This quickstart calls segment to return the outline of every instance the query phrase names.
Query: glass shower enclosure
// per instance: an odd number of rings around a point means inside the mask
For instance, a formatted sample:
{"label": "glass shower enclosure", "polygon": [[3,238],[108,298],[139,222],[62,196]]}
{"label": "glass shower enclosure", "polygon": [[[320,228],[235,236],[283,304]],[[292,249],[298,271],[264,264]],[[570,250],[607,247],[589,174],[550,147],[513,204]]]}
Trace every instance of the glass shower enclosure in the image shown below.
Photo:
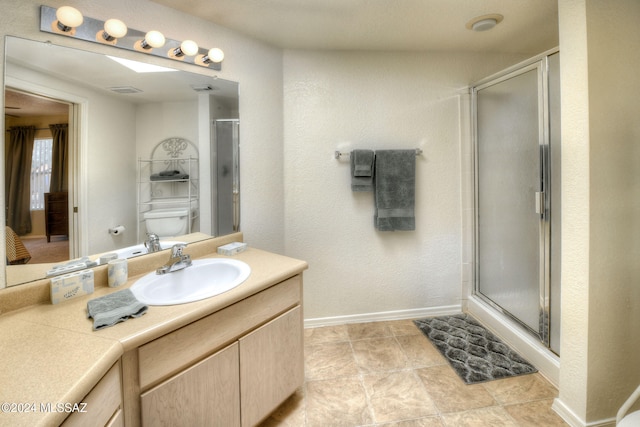
{"label": "glass shower enclosure", "polygon": [[216,196],[213,200],[214,205],[211,210],[215,212],[213,228],[214,235],[222,235],[240,231],[240,207],[239,134],[239,119],[220,119],[213,121],[213,133],[215,141],[215,149],[213,153],[212,164],[216,164],[216,171],[213,186],[216,190]]}
{"label": "glass shower enclosure", "polygon": [[554,352],[559,353],[560,300],[559,259],[560,176],[559,171],[559,54],[554,52],[485,80],[472,88],[475,124],[475,221],[475,294],[495,309],[515,320]]}

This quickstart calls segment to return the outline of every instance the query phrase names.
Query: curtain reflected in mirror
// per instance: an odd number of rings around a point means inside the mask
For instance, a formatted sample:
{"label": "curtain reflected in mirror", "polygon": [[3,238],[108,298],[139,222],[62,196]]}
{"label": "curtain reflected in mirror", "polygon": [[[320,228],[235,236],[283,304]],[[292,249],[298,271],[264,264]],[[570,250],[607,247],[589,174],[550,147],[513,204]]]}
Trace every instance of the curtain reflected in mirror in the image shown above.
{"label": "curtain reflected in mirror", "polygon": [[9,129],[9,138],[6,150],[5,165],[5,191],[6,197],[5,204],[7,224],[17,235],[24,235],[32,232],[32,225],[30,213],[30,183],[32,156],[36,130],[35,126],[17,126]]}
{"label": "curtain reflected in mirror", "polygon": [[68,192],[68,158],[69,154],[68,141],[68,124],[53,124],[49,126],[52,136],[51,178],[49,188],[49,192]]}
{"label": "curtain reflected in mirror", "polygon": [[[5,153],[5,204],[7,223],[6,235],[7,264],[12,265],[57,262],[69,259],[68,227],[68,159],[69,155],[67,123],[49,124],[47,128],[39,129],[32,125],[26,126],[13,126],[9,128],[9,136]],[[36,239],[28,237],[43,227],[39,224],[34,227],[34,211],[44,211],[46,243],[51,243],[51,234],[59,234],[58,241],[53,245],[45,245],[45,237]],[[51,137],[43,138],[38,136],[38,131],[50,131]],[[56,220],[60,224],[57,229],[51,229]],[[41,222],[41,215],[35,219],[36,224]],[[55,206],[54,212],[48,212],[51,206]]]}

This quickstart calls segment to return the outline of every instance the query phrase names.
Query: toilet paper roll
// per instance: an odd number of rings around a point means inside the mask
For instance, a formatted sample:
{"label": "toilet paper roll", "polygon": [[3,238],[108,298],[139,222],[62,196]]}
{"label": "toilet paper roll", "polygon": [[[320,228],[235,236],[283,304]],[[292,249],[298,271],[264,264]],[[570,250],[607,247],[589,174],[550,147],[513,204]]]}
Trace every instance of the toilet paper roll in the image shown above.
{"label": "toilet paper roll", "polygon": [[119,225],[117,226],[109,229],[109,233],[113,235],[118,235],[122,234],[125,230],[125,227],[121,225]]}

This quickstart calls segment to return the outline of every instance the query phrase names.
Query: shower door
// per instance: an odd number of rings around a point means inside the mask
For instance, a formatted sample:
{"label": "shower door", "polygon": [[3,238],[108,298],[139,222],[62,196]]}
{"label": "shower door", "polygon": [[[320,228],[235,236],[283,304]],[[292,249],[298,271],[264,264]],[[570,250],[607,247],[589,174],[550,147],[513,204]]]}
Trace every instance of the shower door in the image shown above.
{"label": "shower door", "polygon": [[545,345],[549,345],[550,211],[550,180],[547,83],[547,57],[473,88],[475,112],[476,160],[476,279],[475,294],[537,335]]}
{"label": "shower door", "polygon": [[239,176],[239,119],[222,119],[213,121],[215,144],[215,151],[211,154],[216,157],[211,162],[216,165],[217,172],[214,178],[214,188],[216,188],[216,195],[212,212],[216,212],[213,228],[215,235],[222,235],[239,231],[240,213],[240,206],[239,193],[240,189]]}

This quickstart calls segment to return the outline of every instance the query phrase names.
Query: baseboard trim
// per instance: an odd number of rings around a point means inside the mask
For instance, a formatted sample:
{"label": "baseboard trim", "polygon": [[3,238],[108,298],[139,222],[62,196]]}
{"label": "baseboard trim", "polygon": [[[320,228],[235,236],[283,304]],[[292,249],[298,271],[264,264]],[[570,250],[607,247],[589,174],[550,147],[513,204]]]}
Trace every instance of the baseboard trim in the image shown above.
{"label": "baseboard trim", "polygon": [[352,323],[360,323],[391,320],[416,319],[427,317],[439,316],[457,314],[462,312],[461,305],[444,306],[416,309],[402,310],[381,312],[365,313],[361,314],[316,318],[304,319],[304,328],[329,326]]}
{"label": "baseboard trim", "polygon": [[616,419],[614,418],[590,422],[586,422],[583,420],[558,398],[555,398],[551,408],[568,424],[572,427],[614,427],[616,423]]}
{"label": "baseboard trim", "polygon": [[472,296],[468,300],[468,313],[470,314],[504,341],[536,367],[542,375],[546,377],[554,386],[558,387],[559,383],[560,363],[560,358],[549,350],[532,336],[523,330],[511,319],[498,313],[479,299]]}

